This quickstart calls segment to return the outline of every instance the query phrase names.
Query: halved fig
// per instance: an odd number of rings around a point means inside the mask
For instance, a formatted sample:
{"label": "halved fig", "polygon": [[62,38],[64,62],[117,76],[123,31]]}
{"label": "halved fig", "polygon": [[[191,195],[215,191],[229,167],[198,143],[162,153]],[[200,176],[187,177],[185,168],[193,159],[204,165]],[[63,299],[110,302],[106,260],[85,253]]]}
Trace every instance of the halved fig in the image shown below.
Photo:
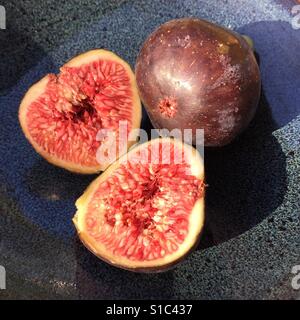
{"label": "halved fig", "polygon": [[90,251],[103,260],[115,266],[137,272],[159,272],[170,268],[185,257],[197,243],[204,224],[204,170],[203,161],[197,150],[192,147],[172,138],[158,138],[146,143],[136,146],[112,165],[89,186],[85,192],[76,202],[77,211],[73,219],[79,236],[84,244]]}
{"label": "halved fig", "polygon": [[[135,77],[129,65],[114,53],[105,50],[97,49],[82,54],[72,59],[60,68],[59,75],[49,74],[31,87],[26,94],[21,103],[19,111],[19,120],[25,135],[36,151],[48,161],[53,164],[75,172],[84,173],[93,173],[104,170],[112,160],[100,161],[96,157],[98,148],[105,145],[107,137],[98,132],[108,130],[115,135],[116,146],[118,145],[120,129],[118,125],[122,122],[126,124],[127,138],[133,129],[139,128],[141,119],[141,104],[137,91]],[[121,148],[117,148],[116,157],[127,151],[133,140]]]}

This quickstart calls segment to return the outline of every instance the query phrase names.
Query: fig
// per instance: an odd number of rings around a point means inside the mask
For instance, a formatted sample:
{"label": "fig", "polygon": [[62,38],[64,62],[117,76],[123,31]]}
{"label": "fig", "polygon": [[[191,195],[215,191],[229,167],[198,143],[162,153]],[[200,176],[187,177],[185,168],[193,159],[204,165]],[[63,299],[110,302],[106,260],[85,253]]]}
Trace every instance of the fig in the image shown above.
{"label": "fig", "polygon": [[[81,173],[93,173],[104,170],[114,159],[99,161],[96,154],[100,147],[105,148],[109,141],[102,131],[109,130],[115,137],[117,143],[120,137],[119,123],[125,123],[128,137],[134,129],[140,128],[141,114],[141,104],[138,94],[134,74],[129,65],[115,54],[106,50],[96,49],[82,54],[72,59],[60,68],[59,75],[51,74],[47,75],[29,89],[21,102],[19,112],[19,121],[26,137],[38,153],[48,161],[53,164],[71,171]],[[116,157],[126,152],[134,141],[130,141],[126,145],[116,151]]]}
{"label": "fig", "polygon": [[184,258],[197,244],[204,222],[204,170],[203,161],[198,151],[191,146],[183,143],[179,140],[171,138],[158,138],[134,147],[125,155],[120,158],[95,180],[91,184],[80,198],[76,202],[77,211],[73,219],[80,239],[89,250],[101,259],[117,267],[138,272],[159,272],[169,269]]}
{"label": "fig", "polygon": [[195,143],[196,129],[204,129],[204,139],[205,145],[214,147],[226,145],[245,129],[253,118],[257,107],[260,95],[260,74],[258,65],[251,47],[251,40],[236,33],[207,21],[193,18],[185,18],[172,20],[162,25],[150,35],[143,45],[137,58],[135,71],[140,97],[149,115],[151,121],[155,128],[172,130],[176,129],[193,129],[193,142]]}

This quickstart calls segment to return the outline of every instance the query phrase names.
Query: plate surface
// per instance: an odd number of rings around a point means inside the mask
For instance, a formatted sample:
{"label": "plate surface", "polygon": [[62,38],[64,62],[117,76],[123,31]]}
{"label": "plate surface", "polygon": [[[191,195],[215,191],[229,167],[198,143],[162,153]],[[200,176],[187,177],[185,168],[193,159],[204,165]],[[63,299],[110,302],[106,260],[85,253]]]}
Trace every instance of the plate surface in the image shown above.
{"label": "plate surface", "polygon": [[[300,225],[299,221],[300,203],[300,72],[299,56],[300,48],[300,31],[292,27],[291,7],[296,4],[291,1],[202,0],[168,1],[164,0],[140,1],[85,1],[86,5],[82,5],[80,0],[60,4],[59,8],[53,7],[53,0],[24,2],[14,0],[5,5],[7,14],[7,30],[0,30],[0,103],[2,116],[0,130],[0,262],[6,269],[7,289],[0,291],[0,296],[7,298],[88,298],[111,299],[184,298],[197,299],[287,299],[299,297],[299,293],[291,287],[293,265],[300,264]],[[140,47],[148,34],[165,21],[184,16],[202,17],[253,37],[262,75],[263,91],[258,112],[249,129],[231,145],[219,151],[205,153],[207,181],[209,185],[207,193],[207,223],[203,239],[198,249],[184,262],[173,270],[160,274],[136,274],[114,268],[100,261],[88,252],[77,239],[71,219],[75,211],[74,202],[95,176],[78,176],[52,166],[39,157],[25,140],[18,123],[17,114],[20,100],[31,84],[49,72],[56,72],[64,61],[81,52],[96,47],[105,47],[117,53],[133,66]],[[143,127],[150,124],[144,114]]]}

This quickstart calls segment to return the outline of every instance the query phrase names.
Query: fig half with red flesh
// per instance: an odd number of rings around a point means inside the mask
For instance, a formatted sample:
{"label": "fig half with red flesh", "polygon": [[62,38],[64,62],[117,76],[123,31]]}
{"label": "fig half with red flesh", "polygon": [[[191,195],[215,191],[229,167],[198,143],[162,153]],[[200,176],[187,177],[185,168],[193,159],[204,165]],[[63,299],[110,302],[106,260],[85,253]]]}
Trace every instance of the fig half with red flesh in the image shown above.
{"label": "fig half with red flesh", "polygon": [[185,257],[197,243],[204,223],[204,173],[203,160],[196,149],[177,140],[169,138],[159,138],[137,146],[113,164],[92,183],[81,197],[76,201],[77,212],[73,219],[80,238],[88,249],[103,260],[115,266],[137,272],[159,272],[170,268]]}
{"label": "fig half with red flesh", "polygon": [[[137,90],[135,78],[130,66],[115,54],[105,50],[97,49],[82,54],[72,59],[61,68],[59,75],[49,74],[31,87],[22,100],[19,111],[19,121],[26,137],[38,153],[51,163],[69,170],[80,173],[93,173],[104,170],[110,163],[109,161],[99,162],[97,158],[97,149],[106,141],[97,134],[102,130],[110,130],[115,136],[116,145],[119,138],[119,124],[122,120],[126,124],[128,137],[132,129],[140,128],[141,114],[141,105]],[[132,143],[132,141],[123,149],[118,148],[116,155],[124,154]]]}
{"label": "fig half with red flesh", "polygon": [[141,100],[146,108],[152,123],[156,128],[177,129],[193,129],[194,143],[196,136],[196,129],[204,129],[205,146],[222,146],[229,143],[248,126],[256,111],[260,95],[260,72],[249,39],[242,36],[232,31],[204,20],[187,18],[170,21],[162,25],[150,35],[141,48],[136,64],[136,77]]}

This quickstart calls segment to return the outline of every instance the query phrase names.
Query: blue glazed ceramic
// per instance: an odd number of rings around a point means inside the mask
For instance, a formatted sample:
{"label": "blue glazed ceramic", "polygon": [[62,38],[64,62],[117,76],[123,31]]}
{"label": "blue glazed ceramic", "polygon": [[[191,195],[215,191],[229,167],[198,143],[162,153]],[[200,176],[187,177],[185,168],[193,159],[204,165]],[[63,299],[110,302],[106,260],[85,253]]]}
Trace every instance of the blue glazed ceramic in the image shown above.
{"label": "blue glazed ceramic", "polygon": [[[62,3],[56,8],[50,0],[25,3],[14,0],[6,5],[7,30],[0,30],[0,101],[1,113],[0,138],[0,264],[6,268],[6,290],[0,290],[0,296],[8,298],[50,299],[54,298],[107,299],[177,299],[296,299],[300,293],[291,286],[293,266],[300,264],[300,225],[299,221],[300,203],[300,25],[292,12],[295,1],[203,0],[180,0],[85,1],[90,5],[82,5],[80,0]],[[162,274],[136,274],[114,268],[97,259],[84,248],[77,238],[71,219],[75,211],[74,203],[94,177],[74,175],[51,165],[36,154],[24,137],[19,126],[17,116],[20,100],[28,88],[46,73],[57,72],[60,65],[76,54],[97,47],[107,48],[117,53],[133,66],[141,45],[149,33],[166,20],[187,16],[207,19],[247,35],[253,39],[262,74],[262,96],[257,114],[247,131],[228,147],[215,151],[207,151],[205,155],[207,182],[207,223],[202,241],[197,250],[175,269]],[[144,113],[143,128],[150,126]]]}

